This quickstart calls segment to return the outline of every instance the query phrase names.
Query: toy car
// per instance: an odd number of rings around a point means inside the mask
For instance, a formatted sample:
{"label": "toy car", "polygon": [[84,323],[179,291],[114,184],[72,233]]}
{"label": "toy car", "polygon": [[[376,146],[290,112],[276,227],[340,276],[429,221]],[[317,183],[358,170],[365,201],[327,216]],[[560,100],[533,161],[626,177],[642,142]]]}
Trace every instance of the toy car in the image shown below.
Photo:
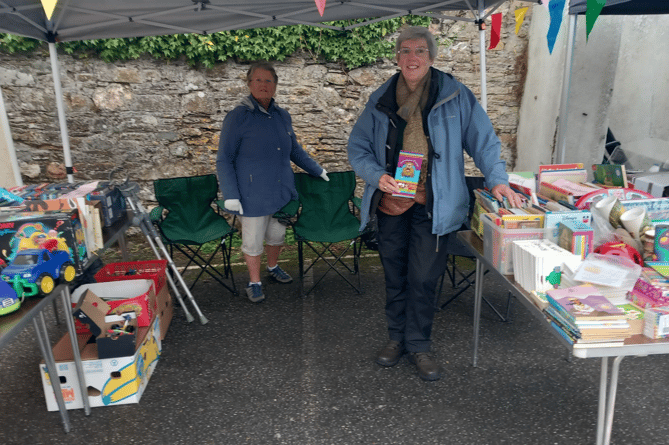
{"label": "toy car", "polygon": [[1,273],[2,277],[5,281],[10,282],[13,277],[17,275],[26,282],[36,284],[41,294],[47,295],[54,290],[56,281],[62,278],[65,282],[69,282],[73,281],[76,275],[76,271],[70,257],[69,253],[63,250],[33,249],[27,249],[25,250],[20,250],[11,262]]}

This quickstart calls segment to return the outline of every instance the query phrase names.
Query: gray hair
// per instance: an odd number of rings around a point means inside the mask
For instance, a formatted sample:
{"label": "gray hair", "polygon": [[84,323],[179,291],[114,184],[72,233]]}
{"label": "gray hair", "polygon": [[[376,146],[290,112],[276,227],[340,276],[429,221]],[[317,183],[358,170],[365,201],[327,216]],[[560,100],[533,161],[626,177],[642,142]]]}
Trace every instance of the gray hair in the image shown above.
{"label": "gray hair", "polygon": [[401,32],[396,41],[395,49],[396,53],[400,51],[401,45],[404,41],[424,39],[426,41],[429,53],[430,60],[434,60],[437,55],[437,43],[434,36],[427,28],[420,26],[413,26],[405,29]]}
{"label": "gray hair", "polygon": [[252,64],[247,72],[246,78],[247,84],[250,84],[252,77],[256,69],[262,69],[270,72],[271,73],[275,83],[278,83],[278,76],[271,62],[262,61],[258,62]]}

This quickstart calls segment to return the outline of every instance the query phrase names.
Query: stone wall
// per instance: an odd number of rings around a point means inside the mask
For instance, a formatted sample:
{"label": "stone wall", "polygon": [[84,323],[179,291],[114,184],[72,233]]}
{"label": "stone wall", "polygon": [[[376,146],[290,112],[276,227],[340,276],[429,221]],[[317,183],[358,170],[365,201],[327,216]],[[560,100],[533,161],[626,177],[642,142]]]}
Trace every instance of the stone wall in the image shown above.
{"label": "stone wall", "polygon": [[[184,61],[166,62],[145,57],[133,61],[108,64],[98,60],[73,57],[60,52],[59,59],[73,162],[76,180],[105,179],[112,168],[122,165],[132,179],[141,182],[143,199],[152,200],[151,181],[158,178],[214,173],[220,126],[224,117],[248,91],[244,79],[248,64],[229,60],[211,69],[189,67]],[[394,60],[384,60],[374,65],[350,70],[339,64],[314,60],[307,54],[298,53],[275,66],[280,77],[276,100],[291,113],[296,134],[305,149],[330,171],[350,169],[346,157],[346,145],[349,132],[371,92],[396,71]],[[65,181],[62,151],[48,52],[38,52],[28,55],[0,54],[0,81],[23,178],[26,183]],[[519,2],[507,2],[498,12],[504,12],[501,42],[496,49],[487,51],[488,111],[502,143],[502,152],[510,170],[515,163],[516,132],[526,64],[528,16],[520,33],[515,35],[513,10],[524,5]],[[478,26],[470,22],[445,20],[431,25],[441,44],[435,66],[452,73],[479,96],[480,90]]]}

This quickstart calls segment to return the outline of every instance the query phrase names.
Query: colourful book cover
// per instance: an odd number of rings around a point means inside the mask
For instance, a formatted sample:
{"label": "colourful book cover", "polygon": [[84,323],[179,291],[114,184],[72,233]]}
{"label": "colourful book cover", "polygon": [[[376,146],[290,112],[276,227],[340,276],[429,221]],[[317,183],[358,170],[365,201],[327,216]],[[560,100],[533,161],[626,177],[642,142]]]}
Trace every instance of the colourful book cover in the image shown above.
{"label": "colourful book cover", "polygon": [[400,189],[400,193],[393,193],[393,196],[411,198],[415,197],[418,181],[420,176],[421,166],[423,159],[423,155],[404,151],[401,151],[399,156],[398,163],[395,175],[395,179],[398,184]]}
{"label": "colourful book cover", "polygon": [[623,310],[615,306],[605,297],[600,292],[597,288],[591,285],[585,284],[567,288],[555,289],[551,289],[546,292],[549,303],[568,318],[574,321],[588,319],[614,319],[625,318],[625,314]]}
{"label": "colourful book cover", "polygon": [[628,185],[625,167],[624,165],[608,164],[593,164],[592,167],[594,174],[594,178],[597,183],[607,186],[628,188]]}

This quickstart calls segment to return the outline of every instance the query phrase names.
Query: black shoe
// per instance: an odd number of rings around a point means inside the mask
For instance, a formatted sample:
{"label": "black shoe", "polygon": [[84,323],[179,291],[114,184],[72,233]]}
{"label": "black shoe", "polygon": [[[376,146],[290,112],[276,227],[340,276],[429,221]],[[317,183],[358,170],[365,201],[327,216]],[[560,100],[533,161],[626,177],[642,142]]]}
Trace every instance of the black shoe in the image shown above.
{"label": "black shoe", "polygon": [[417,353],[409,353],[409,361],[417,367],[419,377],[424,380],[431,381],[439,380],[441,377],[438,366],[426,352],[421,352]]}
{"label": "black shoe", "polygon": [[396,341],[391,340],[387,344],[379,353],[376,360],[376,363],[382,366],[390,367],[396,365],[399,361],[405,351],[401,343]]}

